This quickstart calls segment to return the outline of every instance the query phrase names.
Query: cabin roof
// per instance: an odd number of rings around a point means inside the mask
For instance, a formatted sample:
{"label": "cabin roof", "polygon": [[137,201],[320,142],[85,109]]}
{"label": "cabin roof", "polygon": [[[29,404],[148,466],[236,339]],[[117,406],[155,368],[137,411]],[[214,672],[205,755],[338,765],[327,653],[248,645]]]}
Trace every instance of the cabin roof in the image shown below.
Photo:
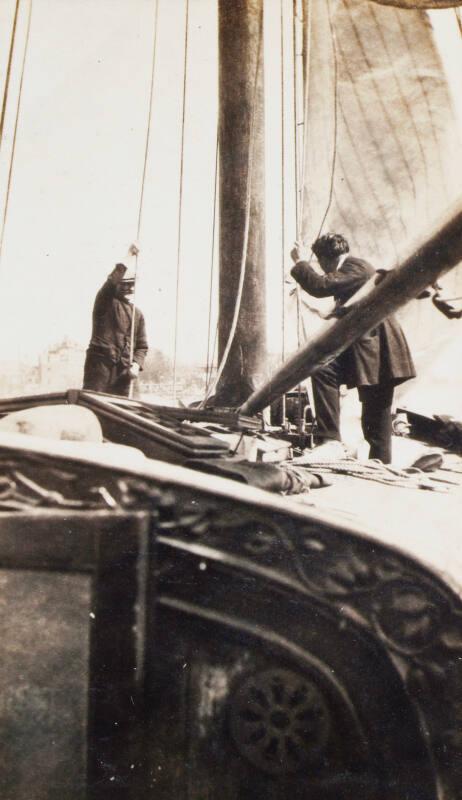
{"label": "cabin roof", "polygon": [[0,452],[28,453],[47,456],[56,461],[79,462],[157,480],[162,483],[173,483],[250,504],[254,507],[293,514],[310,522],[333,526],[338,530],[372,540],[399,551],[429,568],[446,582],[453,590],[462,596],[462,552],[460,546],[460,525],[459,518],[462,508],[462,474],[450,473],[450,479],[457,482],[446,492],[424,491],[413,488],[391,487],[352,477],[337,476],[333,485],[296,499],[280,496],[226,479],[190,470],[184,467],[148,458],[134,448],[120,445],[48,440],[22,434],[0,432]]}
{"label": "cabin roof", "polygon": [[[447,485],[447,491],[430,491],[399,486],[387,486],[379,483],[341,475],[336,476],[333,485],[316,492],[313,497],[318,511],[339,514],[353,525],[384,544],[399,548],[435,570],[460,594],[462,590],[462,550],[461,545],[462,473],[442,471],[431,475],[455,482]],[[458,467],[462,469],[462,458]]]}

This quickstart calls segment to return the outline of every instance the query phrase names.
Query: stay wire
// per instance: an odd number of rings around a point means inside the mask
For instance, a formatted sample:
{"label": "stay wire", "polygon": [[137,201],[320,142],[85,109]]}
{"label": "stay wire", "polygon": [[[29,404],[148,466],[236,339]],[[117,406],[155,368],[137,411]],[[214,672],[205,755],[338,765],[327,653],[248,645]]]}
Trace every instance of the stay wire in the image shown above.
{"label": "stay wire", "polygon": [[285,101],[284,78],[285,55],[284,40],[284,0],[280,0],[280,74],[281,96],[281,219],[281,285],[282,302],[281,315],[281,321],[282,363],[285,359],[285,327],[286,323],[285,318],[285,168]]}
{"label": "stay wire", "polygon": [[217,123],[216,147],[215,156],[214,189],[213,200],[213,211],[212,234],[210,272],[209,295],[208,318],[207,347],[206,374],[206,383],[205,390],[207,391],[213,364],[214,348],[212,354],[212,363],[210,363],[210,348],[211,320],[212,310],[213,288],[213,283],[215,260],[216,224],[218,173],[219,141],[219,128]]}
{"label": "stay wire", "polygon": [[[293,51],[293,107],[294,129],[294,175],[295,197],[296,237],[298,242],[301,234],[301,197],[300,186],[303,181],[303,176],[300,175],[300,139],[298,131],[299,125],[299,106],[298,102],[299,88],[299,69],[298,67],[300,55],[297,51],[297,29],[298,9],[297,11],[298,0],[293,0],[292,7],[292,29]],[[297,339],[298,347],[301,347],[301,318],[300,291],[297,284],[295,291],[296,295],[297,329]],[[299,400],[299,408],[301,408],[301,388],[299,384],[298,390]],[[302,121],[306,126],[306,118]]]}
{"label": "stay wire", "polygon": [[333,200],[335,180],[337,156],[338,130],[338,58],[336,34],[332,19],[331,0],[327,0],[328,4],[328,13],[334,59],[334,121],[333,144],[331,167],[330,181],[328,201],[316,238],[320,236],[324,227],[326,220],[331,208]]}
{"label": "stay wire", "polygon": [[140,234],[142,218],[145,186],[149,151],[152,117],[155,77],[156,70],[157,50],[158,17],[159,5],[159,0],[155,0],[154,29],[153,38],[152,64],[151,68],[150,91],[149,95],[148,118],[143,166],[140,199],[137,226],[137,240]]}
{"label": "stay wire", "polygon": [[185,17],[184,52],[184,60],[183,81],[182,104],[181,140],[180,153],[179,199],[178,218],[177,260],[176,271],[176,285],[175,308],[174,335],[173,376],[173,401],[176,401],[177,359],[178,333],[179,297],[180,281],[181,252],[182,238],[181,234],[182,228],[183,185],[184,163],[185,120],[186,100],[187,76],[188,39],[189,19],[189,0],[186,0]]}
{"label": "stay wire", "polygon": [[[150,143],[152,112],[156,65],[159,0],[155,0],[154,26],[150,85],[147,126],[145,144],[144,157],[141,184],[140,198],[137,223],[137,231],[136,242],[139,242],[141,227],[147,167]],[[130,365],[133,361],[135,341],[135,319],[136,315],[135,306],[135,302],[138,272],[138,253],[135,257],[133,304],[133,310],[131,322],[130,341]],[[130,384],[130,391],[133,385]]]}
{"label": "stay wire", "polygon": [[249,129],[249,142],[247,166],[247,181],[245,205],[245,221],[240,273],[233,318],[225,348],[215,378],[200,407],[204,407],[208,399],[215,391],[227,361],[235,335],[240,310],[246,267],[250,222],[250,206],[251,200],[253,160],[255,140],[255,126],[259,68],[263,34],[263,5],[262,3],[259,19],[259,34],[255,70],[253,98]]}
{"label": "stay wire", "polygon": [[16,113],[13,138],[9,169],[8,175],[5,201],[0,238],[0,264],[1,261],[7,217],[9,208],[9,204],[16,147],[22,96],[26,63],[29,45],[33,4],[33,0],[30,0],[29,5],[25,43],[21,68],[21,73]]}
{"label": "stay wire", "polygon": [[294,140],[295,188],[295,206],[296,232],[297,240],[299,239],[300,231],[299,201],[300,183],[300,164],[299,160],[298,111],[298,71],[297,66],[299,56],[297,52],[297,0],[293,0],[292,7],[292,31],[293,63],[293,106],[294,128]]}
{"label": "stay wire", "polygon": [[3,134],[6,111],[8,100],[12,61],[15,47],[17,22],[20,4],[20,0],[16,0],[15,10],[12,28],[6,74],[1,113],[0,120],[0,150],[3,142]]}
{"label": "stay wire", "polygon": [[[299,60],[303,57],[303,48],[298,52],[297,20],[303,21],[298,12],[299,0],[293,0],[292,7],[293,67],[293,106],[294,128],[294,162],[295,196],[296,236],[298,242],[300,239],[303,219],[302,198],[302,189],[304,177],[301,169],[304,165],[304,155],[300,160],[300,147],[305,145],[305,131],[306,123],[305,112],[302,121],[299,120],[299,101],[300,85],[303,79],[303,68],[301,82],[300,77]],[[295,291],[296,297],[297,325],[297,336],[298,348],[301,344],[301,331],[302,325],[299,287],[297,286]],[[300,382],[297,387],[298,399],[298,432],[301,437],[303,430],[302,407],[302,388]],[[300,143],[299,127],[304,126],[302,141]]]}
{"label": "stay wire", "polygon": [[[316,236],[317,239],[321,234],[332,205],[334,193],[335,180],[338,145],[338,112],[339,108],[338,87],[338,74],[339,70],[336,33],[332,18],[331,0],[327,0],[328,4],[328,14],[334,60],[333,93],[334,117],[334,124],[332,154],[330,173],[328,201]],[[311,42],[312,9],[307,5],[308,14],[307,22],[308,28],[307,37],[306,70],[304,106],[304,132],[302,176],[303,186],[302,199],[301,203],[303,209],[305,200],[306,168],[306,151],[308,143],[308,131],[307,133],[310,80]]]}
{"label": "stay wire", "polygon": [[304,41],[306,45],[305,57],[304,92],[303,123],[303,143],[302,158],[301,177],[302,181],[301,196],[301,209],[300,211],[302,223],[305,216],[306,182],[307,184],[306,166],[308,142],[309,124],[309,113],[311,70],[312,21],[312,10],[310,7],[310,0],[305,0],[304,10],[306,11],[306,19],[303,20],[306,27],[306,37]]}
{"label": "stay wire", "polygon": [[[316,240],[321,235],[333,202],[337,159],[338,141],[338,112],[339,108],[338,89],[338,73],[339,69],[338,62],[337,40],[332,18],[331,0],[327,0],[328,4],[328,14],[334,60],[334,79],[333,83],[334,105],[334,121],[333,142],[328,201],[316,236]],[[308,11],[308,27],[306,60],[307,68],[307,72],[305,88],[304,117],[304,143],[303,184],[306,184],[306,151],[308,140],[307,125],[309,98],[310,60],[311,42],[311,10]],[[300,307],[299,298],[297,298],[297,305],[298,313],[300,313]],[[305,197],[303,192],[302,197],[302,206],[304,203]],[[312,261],[312,252],[308,262]],[[299,290],[297,286],[297,294]]]}
{"label": "stay wire", "polygon": [[[211,360],[210,369],[207,377],[206,388],[206,396],[209,390],[212,374],[214,361],[215,361],[215,356],[218,340],[218,332],[219,328],[218,323],[215,327],[215,331],[213,345],[211,353]],[[205,404],[205,401],[202,401],[199,408],[203,408]]]}
{"label": "stay wire", "polygon": [[462,36],[462,17],[460,7],[455,7],[454,10],[459,30],[459,32]]}

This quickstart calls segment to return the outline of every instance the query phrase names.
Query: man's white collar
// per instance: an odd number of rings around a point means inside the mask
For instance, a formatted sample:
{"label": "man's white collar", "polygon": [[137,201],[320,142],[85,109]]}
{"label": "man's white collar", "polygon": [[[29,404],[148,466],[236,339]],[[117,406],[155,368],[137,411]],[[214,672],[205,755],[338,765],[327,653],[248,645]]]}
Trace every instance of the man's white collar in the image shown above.
{"label": "man's white collar", "polygon": [[341,266],[342,266],[344,262],[348,257],[348,253],[345,253],[340,256],[336,269],[337,270],[339,270]]}

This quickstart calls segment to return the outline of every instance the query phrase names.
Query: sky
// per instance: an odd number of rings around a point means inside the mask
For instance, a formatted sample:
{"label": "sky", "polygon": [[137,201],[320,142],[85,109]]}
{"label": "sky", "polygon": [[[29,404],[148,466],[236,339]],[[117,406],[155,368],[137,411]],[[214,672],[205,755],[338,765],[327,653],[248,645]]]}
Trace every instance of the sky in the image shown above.
{"label": "sky", "polygon": [[[85,345],[89,339],[92,302],[96,291],[116,261],[124,260],[129,243],[136,237],[147,126],[155,8],[155,0],[32,0],[32,14],[0,271],[5,300],[0,321],[0,359],[34,358],[43,350],[66,337]],[[139,244],[137,303],[145,313],[150,344],[173,355],[177,278],[179,287],[178,361],[206,363],[208,330],[208,305],[212,258],[212,228],[217,107],[217,23],[216,0],[190,0],[186,91],[183,193],[179,278],[177,268],[181,131],[185,18],[185,0],[159,0],[158,30],[151,133]],[[280,55],[280,0],[265,0],[266,117],[267,121],[266,159],[268,326],[269,348],[280,350],[281,286],[280,92]],[[0,160],[0,211],[3,215],[30,1],[21,0],[17,39]],[[452,11],[437,11],[431,16],[448,71],[454,76],[462,75],[462,47]],[[287,60],[286,161],[288,165],[285,241],[295,238],[293,200],[293,152],[290,92],[292,64]],[[0,91],[2,95],[15,0],[0,0]],[[286,52],[290,52],[290,0],[286,0]],[[212,326],[216,324],[217,261],[215,257]],[[462,107],[459,93],[458,108],[462,126]]]}
{"label": "sky", "polygon": [[[1,345],[9,352],[11,341],[24,353],[35,352],[66,336],[85,344],[89,336],[92,298],[115,262],[124,259],[129,244],[136,236],[146,133],[153,40],[154,2],[145,0],[34,0],[8,216],[0,268],[8,284],[8,302],[2,325]],[[140,243],[138,303],[145,311],[151,342],[165,350],[172,349],[176,276],[184,23],[184,2],[160,0],[156,79]],[[190,4],[189,39],[187,93],[180,298],[181,331],[179,349],[186,358],[201,352],[190,343],[202,337],[202,352],[206,350],[207,327],[203,311],[193,307],[193,296],[204,306],[208,297],[216,128],[216,19],[210,2],[195,0]],[[7,20],[12,18],[13,2],[0,2],[2,17],[0,51],[5,59]],[[18,86],[11,87],[7,131],[11,141]],[[2,153],[2,187],[10,155],[7,141]],[[28,4],[25,0],[17,42],[24,43],[24,19]],[[18,76],[23,47],[18,47],[18,57],[12,69]]]}

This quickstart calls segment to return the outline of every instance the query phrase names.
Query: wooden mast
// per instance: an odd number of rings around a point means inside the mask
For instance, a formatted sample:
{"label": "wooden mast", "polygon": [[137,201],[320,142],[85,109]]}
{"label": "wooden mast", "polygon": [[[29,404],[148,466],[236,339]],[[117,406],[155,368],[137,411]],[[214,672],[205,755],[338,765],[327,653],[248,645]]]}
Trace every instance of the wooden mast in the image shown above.
{"label": "wooden mast", "polygon": [[[220,262],[218,361],[220,365],[228,352],[215,394],[215,405],[233,406],[241,403],[265,378],[266,336],[265,263],[264,141],[263,0],[219,0],[219,55],[220,131],[219,136],[220,158]],[[241,297],[237,322],[233,325],[236,303]],[[245,262],[245,274],[241,293],[238,287]],[[235,332],[229,347],[230,335],[234,326]]]}

